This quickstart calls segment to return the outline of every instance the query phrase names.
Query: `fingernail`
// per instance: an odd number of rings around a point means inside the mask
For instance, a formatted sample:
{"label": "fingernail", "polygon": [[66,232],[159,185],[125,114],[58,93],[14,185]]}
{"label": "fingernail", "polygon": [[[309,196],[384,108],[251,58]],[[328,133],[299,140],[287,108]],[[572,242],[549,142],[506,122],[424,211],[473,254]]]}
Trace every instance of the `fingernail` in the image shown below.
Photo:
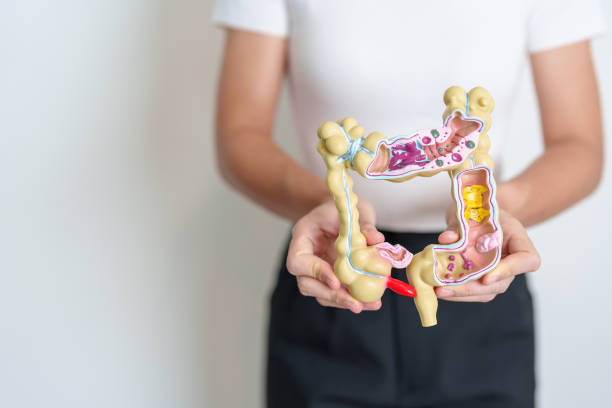
{"label": "fingernail", "polygon": [[358,308],[359,305],[355,302],[350,300],[348,300],[345,302],[345,306],[350,310],[355,313]]}
{"label": "fingernail", "polygon": [[443,297],[449,297],[453,296],[454,292],[452,290],[448,289],[439,289],[437,292],[438,296]]}

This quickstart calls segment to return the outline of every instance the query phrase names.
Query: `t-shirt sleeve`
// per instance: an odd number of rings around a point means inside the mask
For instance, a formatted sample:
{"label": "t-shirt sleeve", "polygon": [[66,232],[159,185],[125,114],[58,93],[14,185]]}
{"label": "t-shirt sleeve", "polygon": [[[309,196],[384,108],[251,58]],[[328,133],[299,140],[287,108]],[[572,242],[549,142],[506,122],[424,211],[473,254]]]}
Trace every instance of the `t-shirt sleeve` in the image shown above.
{"label": "t-shirt sleeve", "polygon": [[289,31],[289,22],[286,4],[286,0],[216,0],[213,8],[212,17],[212,21],[217,24],[223,26],[238,29],[283,37],[287,36]]}
{"label": "t-shirt sleeve", "polygon": [[527,48],[530,53],[538,52],[563,46],[599,36],[606,31],[606,26],[603,11],[599,0],[533,0],[527,15]]}

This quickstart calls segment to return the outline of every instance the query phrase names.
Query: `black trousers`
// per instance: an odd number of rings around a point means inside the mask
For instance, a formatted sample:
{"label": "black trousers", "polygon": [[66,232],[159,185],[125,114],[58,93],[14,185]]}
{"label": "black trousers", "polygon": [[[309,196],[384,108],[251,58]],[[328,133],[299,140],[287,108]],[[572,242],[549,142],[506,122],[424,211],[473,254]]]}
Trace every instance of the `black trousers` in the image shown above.
{"label": "black trousers", "polygon": [[[532,407],[534,403],[534,336],[532,302],[524,275],[518,276],[507,291],[488,303],[439,302],[437,327],[422,328],[413,300],[386,291],[379,311],[354,314],[350,311],[320,306],[313,298],[302,296],[298,291],[295,278],[287,272],[283,258],[276,287],[271,298],[271,314],[269,327],[267,373],[267,406],[271,408],[418,407],[460,408]],[[389,243],[400,243],[414,254],[437,239],[437,234],[391,233],[382,231]],[[394,277],[406,280],[405,271],[393,270]]]}

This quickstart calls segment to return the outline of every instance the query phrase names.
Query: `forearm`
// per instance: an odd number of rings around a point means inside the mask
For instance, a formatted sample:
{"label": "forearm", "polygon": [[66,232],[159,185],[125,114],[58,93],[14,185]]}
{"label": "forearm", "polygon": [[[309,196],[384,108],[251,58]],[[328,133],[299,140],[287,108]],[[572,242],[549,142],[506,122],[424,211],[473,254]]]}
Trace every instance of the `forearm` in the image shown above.
{"label": "forearm", "polygon": [[261,134],[255,130],[244,129],[223,135],[219,139],[225,141],[218,145],[218,159],[219,169],[223,177],[227,182],[262,206],[279,215],[293,221],[297,220],[323,201],[331,197],[322,179],[302,167],[276,145],[270,137]]}
{"label": "forearm", "polygon": [[530,55],[541,120],[545,152],[517,177],[501,185],[497,195],[500,205],[527,226],[546,220],[574,204],[592,192],[600,181],[603,164],[603,134],[597,82],[590,52],[590,45],[588,40]]}
{"label": "forearm", "polygon": [[596,188],[601,178],[603,159],[601,150],[591,149],[589,145],[574,139],[569,139],[551,146],[524,171],[513,179],[500,185],[497,196],[500,206],[517,218],[526,226],[530,226],[548,219],[566,209],[587,196]]}

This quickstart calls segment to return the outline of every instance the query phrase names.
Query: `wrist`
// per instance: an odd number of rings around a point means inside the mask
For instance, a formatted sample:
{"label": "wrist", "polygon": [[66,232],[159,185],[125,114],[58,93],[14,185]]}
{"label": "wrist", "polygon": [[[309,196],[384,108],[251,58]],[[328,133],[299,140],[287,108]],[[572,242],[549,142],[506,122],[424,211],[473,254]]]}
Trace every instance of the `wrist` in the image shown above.
{"label": "wrist", "polygon": [[325,203],[333,202],[333,199],[322,180],[321,180],[309,174],[305,176],[293,177],[293,181],[287,183],[287,197],[290,203],[293,221],[297,220],[308,213],[315,208]]}
{"label": "wrist", "polygon": [[515,179],[502,183],[498,187],[496,197],[499,207],[503,210],[518,218],[529,201],[530,193],[530,187],[528,184]]}

